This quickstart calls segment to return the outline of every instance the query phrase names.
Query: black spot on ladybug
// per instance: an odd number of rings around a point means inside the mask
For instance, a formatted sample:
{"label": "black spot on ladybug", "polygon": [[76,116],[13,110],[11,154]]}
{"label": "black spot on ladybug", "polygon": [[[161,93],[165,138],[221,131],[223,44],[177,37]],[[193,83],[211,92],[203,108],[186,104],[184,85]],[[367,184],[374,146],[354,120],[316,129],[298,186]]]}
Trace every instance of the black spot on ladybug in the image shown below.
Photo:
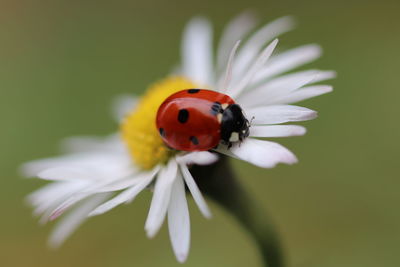
{"label": "black spot on ladybug", "polygon": [[198,145],[199,143],[198,139],[194,136],[192,136],[188,139],[195,145]]}
{"label": "black spot on ladybug", "polygon": [[223,110],[220,102],[214,102],[212,106],[210,111],[212,115],[217,115],[219,113],[223,113]]}
{"label": "black spot on ladybug", "polygon": [[201,90],[199,89],[189,89],[186,91],[190,94],[194,94],[199,92]]}
{"label": "black spot on ladybug", "polygon": [[185,123],[187,122],[189,118],[189,114],[188,110],[184,109],[180,109],[178,114],[178,118],[177,118],[180,123]]}
{"label": "black spot on ladybug", "polygon": [[163,128],[159,128],[159,132],[162,137],[165,137],[165,130]]}

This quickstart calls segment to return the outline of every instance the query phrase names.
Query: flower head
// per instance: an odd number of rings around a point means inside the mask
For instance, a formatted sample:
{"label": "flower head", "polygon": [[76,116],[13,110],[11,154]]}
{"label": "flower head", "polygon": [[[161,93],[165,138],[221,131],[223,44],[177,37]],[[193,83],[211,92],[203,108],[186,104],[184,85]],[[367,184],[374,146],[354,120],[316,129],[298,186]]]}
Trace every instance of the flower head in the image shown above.
{"label": "flower head", "polygon": [[[35,209],[34,213],[41,216],[42,223],[54,219],[68,211],[51,236],[50,245],[58,246],[88,217],[104,213],[121,204],[131,202],[142,190],[149,188],[154,192],[145,226],[148,237],[153,237],[159,230],[166,216],[173,249],[178,260],[183,263],[188,255],[190,240],[190,223],[185,191],[185,184],[204,217],[211,218],[211,213],[190,172],[190,166],[210,164],[218,160],[217,152],[247,161],[260,167],[270,168],[279,163],[291,164],[298,161],[292,152],[275,142],[258,139],[301,135],[305,134],[305,128],[297,125],[279,125],[288,122],[309,120],[316,117],[316,111],[290,104],[332,91],[332,87],[325,85],[311,85],[334,77],[334,72],[314,70],[300,71],[289,74],[283,74],[319,57],[321,51],[317,45],[307,45],[278,54],[272,54],[279,41],[275,38],[293,28],[293,21],[288,16],[274,21],[251,33],[255,25],[253,17],[246,13],[231,21],[223,33],[215,58],[213,54],[211,25],[202,17],[191,20],[185,30],[182,45],[182,61],[180,67],[169,77],[152,85],[142,97],[128,105],[125,98],[118,111],[124,115],[121,121],[121,133],[105,138],[70,138],[64,144],[66,154],[59,157],[34,161],[24,165],[23,170],[27,176],[35,176],[52,182],[30,195],[29,200]],[[230,146],[220,145],[212,151],[176,151],[165,145],[155,124],[157,111],[163,101],[173,93],[189,88],[200,88],[214,90],[232,97],[242,108],[251,124],[247,138]],[[240,46],[240,39],[246,40]]]}

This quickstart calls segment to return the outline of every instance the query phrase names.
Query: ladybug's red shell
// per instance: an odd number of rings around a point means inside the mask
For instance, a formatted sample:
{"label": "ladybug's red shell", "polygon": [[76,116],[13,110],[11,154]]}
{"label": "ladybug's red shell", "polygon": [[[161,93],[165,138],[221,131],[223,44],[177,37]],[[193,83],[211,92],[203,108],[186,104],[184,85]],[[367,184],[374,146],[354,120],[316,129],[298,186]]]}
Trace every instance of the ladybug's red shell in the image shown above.
{"label": "ladybug's red shell", "polygon": [[159,108],[156,120],[156,125],[164,142],[170,147],[177,150],[188,151],[202,151],[209,150],[215,147],[219,144],[221,137],[221,118],[222,116],[220,112],[221,107],[236,103],[230,97],[224,94],[213,91],[201,89],[189,89],[175,93],[166,99]]}

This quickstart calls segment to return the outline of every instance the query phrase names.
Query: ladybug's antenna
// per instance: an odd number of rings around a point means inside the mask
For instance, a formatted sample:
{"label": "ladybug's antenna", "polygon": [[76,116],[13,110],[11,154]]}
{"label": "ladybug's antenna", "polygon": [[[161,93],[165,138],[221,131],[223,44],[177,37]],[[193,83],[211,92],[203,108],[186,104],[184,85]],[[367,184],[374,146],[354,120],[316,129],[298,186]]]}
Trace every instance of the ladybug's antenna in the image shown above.
{"label": "ladybug's antenna", "polygon": [[230,83],[232,76],[232,72],[233,62],[238,48],[241,42],[241,40],[238,40],[235,44],[230,53],[228,60],[225,74],[224,79],[219,81],[218,88],[220,92],[226,92]]}
{"label": "ladybug's antenna", "polygon": [[251,127],[252,122],[255,118],[255,116],[252,116],[252,117],[249,123],[249,127]]}

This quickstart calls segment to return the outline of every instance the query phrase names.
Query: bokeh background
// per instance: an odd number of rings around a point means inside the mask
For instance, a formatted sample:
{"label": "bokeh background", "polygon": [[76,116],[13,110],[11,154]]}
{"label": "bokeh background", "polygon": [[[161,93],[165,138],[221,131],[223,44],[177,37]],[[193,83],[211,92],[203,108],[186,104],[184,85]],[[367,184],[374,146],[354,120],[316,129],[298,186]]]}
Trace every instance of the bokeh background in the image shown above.
{"label": "bokeh background", "polygon": [[[180,35],[186,21],[194,15],[203,14],[213,21],[217,37],[226,22],[244,9],[253,8],[264,22],[285,15],[295,15],[299,28],[281,38],[281,47],[287,48],[314,42],[321,44],[326,52],[320,60],[305,67],[338,70],[339,77],[332,82],[335,92],[301,103],[320,112],[319,119],[305,123],[309,131],[307,136],[280,140],[299,155],[300,163],[293,166],[280,166],[272,170],[263,170],[241,162],[233,162],[243,184],[261,204],[274,219],[279,228],[290,266],[303,267],[363,266],[400,266],[399,248],[400,238],[399,120],[400,5],[400,1],[335,1],[315,0],[249,1],[173,0],[169,1],[143,0],[138,1],[0,0],[0,8],[0,266],[114,266],[179,266],[173,255],[165,226],[154,240],[147,240],[143,229],[151,194],[143,192],[133,204],[121,206],[105,215],[91,219],[85,224],[57,252],[46,248],[46,239],[53,225],[39,226],[24,201],[24,197],[44,183],[38,180],[21,178],[17,171],[19,165],[28,160],[57,155],[59,140],[72,135],[106,135],[116,130],[117,126],[110,115],[110,103],[114,96],[124,93],[140,93],[152,82],[165,76],[179,58]],[[228,214],[214,203],[210,203],[215,218],[207,222],[190,201],[192,228],[192,247],[186,266],[262,266],[257,249],[248,235]]]}

